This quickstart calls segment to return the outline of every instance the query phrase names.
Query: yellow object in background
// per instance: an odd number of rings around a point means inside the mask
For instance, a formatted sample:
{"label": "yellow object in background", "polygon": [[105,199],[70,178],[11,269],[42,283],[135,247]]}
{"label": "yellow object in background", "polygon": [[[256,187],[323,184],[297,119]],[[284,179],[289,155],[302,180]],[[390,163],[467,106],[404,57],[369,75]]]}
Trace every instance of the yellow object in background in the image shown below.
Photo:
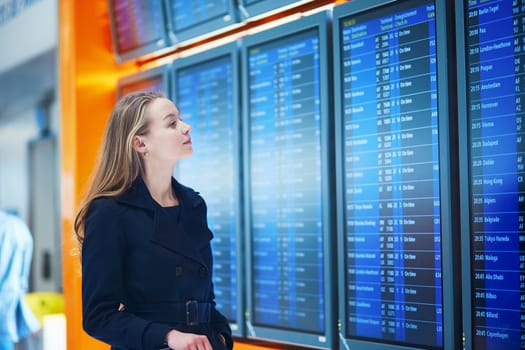
{"label": "yellow object in background", "polygon": [[64,300],[63,295],[59,293],[49,292],[33,292],[26,294],[24,299],[27,304],[30,308],[35,316],[42,325],[44,324],[44,316],[52,314],[60,314],[64,313]]}

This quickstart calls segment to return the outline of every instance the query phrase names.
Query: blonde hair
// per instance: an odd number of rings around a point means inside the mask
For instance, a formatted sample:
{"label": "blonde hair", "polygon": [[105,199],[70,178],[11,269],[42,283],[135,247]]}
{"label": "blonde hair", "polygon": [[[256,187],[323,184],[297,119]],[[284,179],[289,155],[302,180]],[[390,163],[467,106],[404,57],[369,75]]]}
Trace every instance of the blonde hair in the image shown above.
{"label": "blonde hair", "polygon": [[137,92],[126,95],[119,100],[112,111],[106,129],[101,149],[100,149],[95,169],[91,176],[91,180],[87,192],[80,205],[74,221],[74,231],[79,244],[79,253],[84,239],[84,228],[87,212],[92,202],[97,198],[105,196],[118,196],[127,190],[137,177],[144,175],[144,165],[143,160],[139,153],[134,150],[132,144],[134,135],[145,135],[149,131],[146,111],[151,102],[159,98],[165,98],[164,94],[157,92]]}

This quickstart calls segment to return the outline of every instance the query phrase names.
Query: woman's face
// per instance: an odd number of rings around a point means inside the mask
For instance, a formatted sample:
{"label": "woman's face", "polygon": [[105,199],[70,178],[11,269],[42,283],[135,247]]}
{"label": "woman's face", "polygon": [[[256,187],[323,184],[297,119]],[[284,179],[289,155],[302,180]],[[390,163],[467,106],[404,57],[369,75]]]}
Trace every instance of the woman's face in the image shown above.
{"label": "woman's face", "polygon": [[190,134],[191,126],[183,122],[179,117],[179,111],[169,99],[163,98],[158,98],[151,102],[146,111],[146,117],[149,123],[149,132],[141,137],[147,148],[147,158],[171,162],[190,156],[193,152]]}

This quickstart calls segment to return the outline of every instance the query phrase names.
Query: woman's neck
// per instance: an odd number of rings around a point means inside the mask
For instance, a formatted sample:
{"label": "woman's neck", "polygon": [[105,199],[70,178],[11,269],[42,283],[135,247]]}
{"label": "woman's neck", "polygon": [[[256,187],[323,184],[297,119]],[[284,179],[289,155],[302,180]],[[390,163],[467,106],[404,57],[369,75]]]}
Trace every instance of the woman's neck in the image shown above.
{"label": "woman's neck", "polygon": [[143,180],[150,193],[152,197],[159,205],[163,207],[174,206],[179,205],[179,201],[172,187],[171,176],[170,174],[169,178],[165,178],[161,179],[158,177],[145,176]]}

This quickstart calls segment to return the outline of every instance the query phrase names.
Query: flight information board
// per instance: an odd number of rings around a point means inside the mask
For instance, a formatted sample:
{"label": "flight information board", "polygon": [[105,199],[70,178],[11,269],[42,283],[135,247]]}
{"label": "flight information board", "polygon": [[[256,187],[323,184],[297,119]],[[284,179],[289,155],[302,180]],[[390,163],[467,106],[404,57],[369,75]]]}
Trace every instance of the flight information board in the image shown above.
{"label": "flight information board", "polygon": [[169,70],[168,66],[159,66],[121,78],[117,84],[117,97],[119,98],[129,93],[141,91],[150,91],[163,92],[168,98],[169,94]]}
{"label": "flight information board", "polygon": [[348,13],[349,6],[334,9],[334,20],[338,23],[335,42],[339,71],[336,75],[340,81],[336,92],[339,96],[337,127],[342,132],[337,147],[340,174],[339,189],[341,196],[340,213],[341,241],[340,262],[344,268],[339,296],[343,338],[428,349],[443,348],[443,304],[442,299],[440,157],[438,118],[435,6],[433,1],[416,0],[394,3],[355,13]]}
{"label": "flight information board", "polygon": [[190,133],[194,151],[192,156],[178,162],[175,175],[182,183],[200,192],[208,206],[208,224],[214,235],[212,242],[214,261],[213,278],[217,307],[230,321],[234,332],[238,331],[241,308],[239,291],[240,241],[240,188],[239,153],[240,123],[238,119],[239,100],[238,93],[236,43],[198,55],[175,61],[173,65],[174,89],[174,100],[180,112],[180,117],[193,127]]}
{"label": "flight information board", "polygon": [[466,63],[468,124],[469,132],[470,207],[471,315],[471,343],[473,349],[525,349],[525,314],[524,310],[525,292],[525,182],[525,153],[523,121],[525,109],[525,9],[522,1],[493,1],[465,1],[465,53]]}
{"label": "flight information board", "polygon": [[284,27],[277,28],[245,39],[244,45],[246,120],[247,161],[246,170],[249,179],[247,196],[250,242],[250,262],[249,323],[247,331],[254,337],[263,336],[263,328],[310,334],[312,338],[275,333],[269,338],[330,348],[327,322],[333,322],[327,313],[327,305],[331,300],[327,287],[326,273],[328,266],[329,229],[328,177],[326,173],[327,149],[325,145],[329,118],[327,106],[328,94],[326,63],[326,13],[320,13]]}
{"label": "flight information board", "polygon": [[112,29],[114,47],[117,55],[120,59],[125,60],[137,57],[168,46],[166,35],[167,35],[161,1],[110,0],[110,17]]}
{"label": "flight information board", "polygon": [[195,0],[191,1],[183,0],[168,0],[167,4],[170,21],[172,35],[174,35],[174,41],[180,41],[189,39],[200,35],[207,34],[236,22],[236,13],[233,0],[215,0],[199,1]]}

